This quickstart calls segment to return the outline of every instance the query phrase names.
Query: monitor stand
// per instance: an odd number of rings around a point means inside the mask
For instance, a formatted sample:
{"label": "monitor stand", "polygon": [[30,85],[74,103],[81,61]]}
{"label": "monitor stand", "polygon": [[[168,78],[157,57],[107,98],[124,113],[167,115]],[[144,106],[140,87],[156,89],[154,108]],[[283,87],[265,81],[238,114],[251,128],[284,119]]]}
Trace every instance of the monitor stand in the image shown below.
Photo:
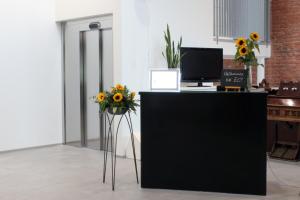
{"label": "monitor stand", "polygon": [[212,87],[213,85],[214,84],[211,85],[207,84],[203,84],[203,82],[198,82],[197,85],[186,86],[189,87]]}

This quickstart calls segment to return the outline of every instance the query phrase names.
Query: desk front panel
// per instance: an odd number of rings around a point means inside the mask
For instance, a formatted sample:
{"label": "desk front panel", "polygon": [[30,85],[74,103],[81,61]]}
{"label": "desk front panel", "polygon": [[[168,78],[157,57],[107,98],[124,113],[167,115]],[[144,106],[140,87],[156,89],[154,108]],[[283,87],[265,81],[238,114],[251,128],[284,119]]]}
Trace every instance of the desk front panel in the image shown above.
{"label": "desk front panel", "polygon": [[141,149],[142,163],[141,174],[142,188],[159,188],[234,193],[266,195],[266,93],[220,93],[216,92],[208,93],[148,93],[141,93]]}

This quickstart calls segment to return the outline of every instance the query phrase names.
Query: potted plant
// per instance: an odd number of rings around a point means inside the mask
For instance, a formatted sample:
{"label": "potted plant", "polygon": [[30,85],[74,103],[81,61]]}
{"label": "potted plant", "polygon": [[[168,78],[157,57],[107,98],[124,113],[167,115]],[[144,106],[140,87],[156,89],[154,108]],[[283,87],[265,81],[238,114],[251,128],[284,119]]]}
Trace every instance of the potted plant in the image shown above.
{"label": "potted plant", "polygon": [[251,89],[252,85],[252,67],[256,67],[260,65],[263,66],[262,64],[259,64],[257,58],[255,54],[255,50],[257,50],[259,54],[260,53],[259,42],[260,37],[258,33],[256,32],[252,32],[248,38],[241,37],[235,40],[236,52],[234,61],[240,64],[243,64],[248,73],[247,80],[247,88],[245,88],[249,91]]}
{"label": "potted plant", "polygon": [[180,54],[180,50],[182,43],[182,37],[180,37],[180,40],[175,47],[175,41],[172,41],[171,36],[169,25],[167,25],[167,29],[168,30],[164,31],[164,37],[166,44],[165,51],[161,53],[166,60],[168,65],[169,70],[171,68],[178,68],[179,65],[182,57],[183,55]]}
{"label": "potted plant", "polygon": [[101,92],[96,96],[94,98],[96,103],[99,103],[100,107],[100,111],[103,112],[107,111],[111,114],[120,115],[124,114],[128,111],[131,111],[136,112],[136,107],[138,106],[136,98],[135,100],[136,93],[134,92],[130,92],[128,88],[127,87],[120,84],[118,84],[114,87],[112,87],[111,91],[105,91]]}

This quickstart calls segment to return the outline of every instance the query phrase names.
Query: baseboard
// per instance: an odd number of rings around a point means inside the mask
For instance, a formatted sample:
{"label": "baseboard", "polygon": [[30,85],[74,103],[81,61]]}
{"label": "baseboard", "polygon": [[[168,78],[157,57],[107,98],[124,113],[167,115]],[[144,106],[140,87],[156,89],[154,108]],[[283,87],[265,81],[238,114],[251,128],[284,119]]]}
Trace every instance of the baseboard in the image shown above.
{"label": "baseboard", "polygon": [[63,143],[57,143],[53,144],[43,145],[28,147],[23,148],[8,150],[0,151],[0,154],[14,152],[22,151],[27,150],[38,149],[47,147],[51,147],[61,145],[63,145]]}

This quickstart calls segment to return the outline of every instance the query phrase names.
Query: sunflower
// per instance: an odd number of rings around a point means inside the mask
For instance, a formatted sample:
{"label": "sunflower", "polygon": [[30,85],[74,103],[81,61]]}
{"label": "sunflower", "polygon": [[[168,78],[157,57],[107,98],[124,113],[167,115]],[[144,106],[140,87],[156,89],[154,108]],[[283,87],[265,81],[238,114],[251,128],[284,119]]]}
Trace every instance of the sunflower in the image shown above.
{"label": "sunflower", "polygon": [[123,95],[121,93],[117,93],[113,96],[113,100],[118,103],[122,101],[123,99]]}
{"label": "sunflower", "polygon": [[104,101],[106,96],[105,93],[102,92],[98,94],[97,97],[98,102],[103,102]]}
{"label": "sunflower", "polygon": [[236,44],[236,46],[241,47],[246,46],[246,39],[242,37],[238,38],[235,42]]}
{"label": "sunflower", "polygon": [[124,90],[124,86],[120,85],[122,84],[117,84],[115,88],[120,91],[123,91]]}
{"label": "sunflower", "polygon": [[239,52],[240,56],[245,56],[248,52],[248,50],[246,46],[242,47],[239,49]]}
{"label": "sunflower", "polygon": [[258,33],[257,32],[253,32],[250,34],[250,38],[254,41],[258,41],[260,37]]}
{"label": "sunflower", "polygon": [[136,95],[136,93],[135,92],[131,92],[130,96],[132,100],[133,99],[134,99]]}

